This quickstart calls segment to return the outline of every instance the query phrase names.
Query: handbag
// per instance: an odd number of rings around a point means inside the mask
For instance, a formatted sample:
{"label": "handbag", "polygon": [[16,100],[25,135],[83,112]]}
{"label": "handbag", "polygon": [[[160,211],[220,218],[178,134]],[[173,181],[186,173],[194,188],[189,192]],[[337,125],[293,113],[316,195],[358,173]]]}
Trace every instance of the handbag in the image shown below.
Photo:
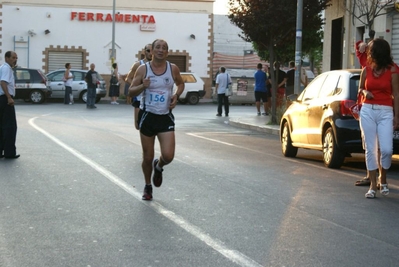
{"label": "handbag", "polygon": [[363,95],[362,94],[358,94],[357,100],[355,104],[350,107],[349,109],[353,117],[357,120],[359,120],[360,116],[360,112],[364,99]]}
{"label": "handbag", "polygon": [[117,85],[118,84],[118,80],[115,75],[112,75],[111,80],[110,81],[111,85]]}
{"label": "handbag", "polygon": [[230,84],[229,81],[229,76],[227,73],[227,87],[225,91],[225,96],[231,96],[232,94],[231,82]]}

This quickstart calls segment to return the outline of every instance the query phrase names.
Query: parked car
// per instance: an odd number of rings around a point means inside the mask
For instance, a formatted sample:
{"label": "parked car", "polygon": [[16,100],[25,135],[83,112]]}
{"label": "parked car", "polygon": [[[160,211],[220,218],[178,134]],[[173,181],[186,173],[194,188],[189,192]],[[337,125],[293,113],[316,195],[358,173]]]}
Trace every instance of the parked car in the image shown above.
{"label": "parked car", "polygon": [[31,102],[35,104],[39,103],[43,103],[46,99],[50,97],[52,93],[51,89],[47,85],[47,78],[41,70],[37,69],[24,68],[20,67],[13,68],[14,73],[16,94],[14,98],[17,99],[23,99],[27,102]]}
{"label": "parked car", "polygon": [[[283,155],[287,157],[295,157],[299,148],[312,149],[322,151],[324,164],[330,168],[340,168],[344,161],[345,157],[349,157],[351,153],[364,153],[362,145],[361,134],[359,123],[352,115],[349,109],[356,101],[361,70],[359,69],[352,69],[350,70],[339,70],[326,72],[319,75],[309,84],[299,96],[295,95],[288,96],[288,100],[293,101],[283,115],[280,124],[280,137]],[[399,153],[399,134],[396,130],[394,133],[394,144],[393,151],[395,155]]]}
{"label": "parked car", "polygon": [[183,92],[180,96],[179,98],[179,102],[183,104],[188,103],[191,105],[195,105],[198,104],[200,98],[202,98],[205,94],[205,86],[203,81],[197,74],[193,73],[182,72],[181,75],[183,80],[185,84],[185,88]]}
{"label": "parked car", "polygon": [[[86,74],[88,70],[82,70],[72,69],[69,71],[73,74],[72,92],[74,99],[78,99],[86,104],[87,98],[87,84],[84,79]],[[52,91],[52,98],[59,98],[63,99],[65,92],[65,85],[63,80],[65,69],[60,69],[48,73],[47,75],[49,86]],[[99,102],[101,98],[105,96],[107,92],[106,89],[106,84],[104,80],[100,74],[98,74],[99,83],[97,87],[96,103]]]}

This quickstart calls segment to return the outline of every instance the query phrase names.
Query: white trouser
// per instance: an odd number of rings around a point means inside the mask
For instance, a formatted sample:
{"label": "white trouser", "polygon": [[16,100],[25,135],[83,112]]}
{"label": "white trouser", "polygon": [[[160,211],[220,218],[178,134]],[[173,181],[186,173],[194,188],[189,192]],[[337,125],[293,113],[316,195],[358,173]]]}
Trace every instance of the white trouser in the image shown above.
{"label": "white trouser", "polygon": [[365,104],[363,104],[360,113],[360,126],[364,144],[366,163],[367,170],[374,170],[378,169],[378,148],[380,149],[381,155],[381,167],[385,169],[390,169],[393,150],[393,108],[389,106]]}

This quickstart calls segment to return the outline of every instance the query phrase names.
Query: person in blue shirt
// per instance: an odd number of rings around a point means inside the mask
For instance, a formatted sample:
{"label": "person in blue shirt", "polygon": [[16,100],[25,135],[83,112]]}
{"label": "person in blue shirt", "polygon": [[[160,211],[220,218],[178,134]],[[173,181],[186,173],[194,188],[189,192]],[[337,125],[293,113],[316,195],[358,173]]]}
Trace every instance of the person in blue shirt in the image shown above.
{"label": "person in blue shirt", "polygon": [[257,70],[255,74],[254,73],[255,83],[254,90],[255,98],[255,102],[257,111],[257,115],[260,116],[261,115],[260,108],[260,102],[262,99],[264,110],[265,111],[261,114],[263,115],[268,115],[267,108],[267,89],[266,85],[267,79],[267,75],[263,70],[263,66],[260,62],[257,65]]}

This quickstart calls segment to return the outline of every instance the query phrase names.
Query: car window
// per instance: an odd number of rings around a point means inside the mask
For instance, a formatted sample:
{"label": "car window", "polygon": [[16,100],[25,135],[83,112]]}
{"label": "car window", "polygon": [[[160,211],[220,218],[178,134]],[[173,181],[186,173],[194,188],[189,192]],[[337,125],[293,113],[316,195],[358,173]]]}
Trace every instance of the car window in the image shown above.
{"label": "car window", "polygon": [[76,71],[72,71],[73,79],[75,81],[80,81],[84,80],[85,73]]}
{"label": "car window", "polygon": [[56,72],[49,75],[49,80],[52,81],[63,81],[64,73],[64,71],[58,71],[60,72]]}
{"label": "car window", "polygon": [[314,79],[305,89],[303,92],[302,97],[302,101],[306,101],[311,100],[318,97],[320,89],[321,89],[325,80],[327,75],[320,75]]}
{"label": "car window", "polygon": [[337,73],[330,73],[325,80],[323,84],[322,89],[319,94],[319,98],[322,98],[334,95],[339,81],[340,79],[340,75]]}
{"label": "car window", "polygon": [[29,83],[31,80],[31,75],[29,71],[30,70],[22,69],[16,69],[15,72],[15,82],[18,83]]}
{"label": "car window", "polygon": [[358,76],[352,76],[349,82],[350,92],[350,99],[356,101],[357,99],[358,91],[360,80],[360,75],[356,75]]}
{"label": "car window", "polygon": [[184,83],[196,83],[196,80],[194,76],[190,74],[181,74],[181,78],[182,77]]}

